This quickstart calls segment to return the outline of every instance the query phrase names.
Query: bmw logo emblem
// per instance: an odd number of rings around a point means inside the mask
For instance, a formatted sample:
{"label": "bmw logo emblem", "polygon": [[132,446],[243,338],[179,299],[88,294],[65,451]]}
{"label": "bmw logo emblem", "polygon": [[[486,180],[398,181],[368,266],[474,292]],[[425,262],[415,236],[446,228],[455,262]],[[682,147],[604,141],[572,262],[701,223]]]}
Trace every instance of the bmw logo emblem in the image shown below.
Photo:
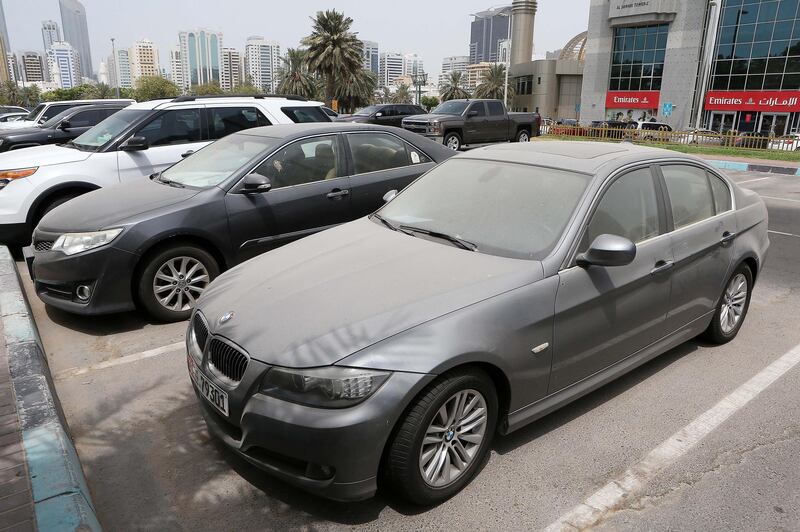
{"label": "bmw logo emblem", "polygon": [[448,443],[449,442],[454,438],[455,434],[454,430],[452,429],[451,429],[447,431],[445,435],[445,439]]}
{"label": "bmw logo emblem", "polygon": [[224,324],[231,320],[234,316],[235,314],[233,311],[229,311],[224,314],[220,317],[218,321],[220,325]]}

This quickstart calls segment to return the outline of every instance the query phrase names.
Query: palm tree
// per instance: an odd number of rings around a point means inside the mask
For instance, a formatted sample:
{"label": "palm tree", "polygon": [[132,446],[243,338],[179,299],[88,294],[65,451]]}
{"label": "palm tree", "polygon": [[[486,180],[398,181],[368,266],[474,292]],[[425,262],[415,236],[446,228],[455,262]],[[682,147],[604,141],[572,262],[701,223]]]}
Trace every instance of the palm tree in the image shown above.
{"label": "palm tree", "polygon": [[358,69],[356,72],[341,76],[337,80],[336,84],[337,88],[336,97],[339,103],[340,110],[351,111],[368,105],[372,102],[377,84],[377,78],[373,72],[363,69]]}
{"label": "palm tree", "polygon": [[401,84],[397,89],[391,99],[392,103],[405,104],[409,104],[413,102],[412,96],[410,92],[409,86],[405,84]]}
{"label": "palm tree", "polygon": [[17,85],[15,81],[5,81],[0,88],[0,101],[5,104],[12,105],[20,105],[22,102],[20,95],[19,87]]}
{"label": "palm tree", "polygon": [[325,100],[329,105],[336,95],[336,83],[337,77],[351,74],[362,68],[362,57],[363,43],[357,38],[356,34],[350,31],[353,20],[334,10],[319,11],[313,21],[313,30],[311,34],[301,40],[301,44],[307,47],[306,57],[311,71],[322,76],[325,82]]}
{"label": "palm tree", "polygon": [[451,71],[442,85],[440,92],[441,101],[445,101],[455,99],[462,99],[469,98],[471,94],[463,88],[464,81],[463,78],[463,73],[460,71]]}
{"label": "palm tree", "polygon": [[276,91],[281,94],[291,94],[301,96],[310,99],[315,98],[317,91],[316,82],[312,75],[309,73],[306,61],[305,50],[289,48],[286,54],[282,59],[283,65],[280,70],[278,76],[280,80]]}
{"label": "palm tree", "polygon": [[96,90],[97,98],[103,99],[107,99],[115,97],[115,90],[108,85],[104,83],[98,83],[96,86]]}
{"label": "palm tree", "polygon": [[[501,63],[495,63],[482,73],[481,77],[481,81],[474,91],[477,98],[498,99],[504,99],[505,93],[504,88],[506,85],[505,81],[506,71],[505,65]],[[509,82],[507,89],[509,98],[513,96],[514,92]]]}
{"label": "palm tree", "polygon": [[41,101],[42,97],[41,92],[37,85],[28,85],[30,86],[23,87],[20,91],[20,96],[23,106],[33,106],[37,104]]}
{"label": "palm tree", "polygon": [[384,86],[380,90],[375,92],[375,100],[379,103],[391,103],[392,96],[389,88]]}

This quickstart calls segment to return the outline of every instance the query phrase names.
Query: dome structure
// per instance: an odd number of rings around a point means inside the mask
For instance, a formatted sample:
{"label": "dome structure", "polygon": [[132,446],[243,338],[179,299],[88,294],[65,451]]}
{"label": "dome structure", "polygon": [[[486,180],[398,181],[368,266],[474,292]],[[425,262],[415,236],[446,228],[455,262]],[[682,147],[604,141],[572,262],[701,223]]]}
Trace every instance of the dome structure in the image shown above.
{"label": "dome structure", "polygon": [[571,39],[562,49],[559,56],[559,60],[574,60],[583,61],[585,57],[585,49],[588,32],[584,31]]}

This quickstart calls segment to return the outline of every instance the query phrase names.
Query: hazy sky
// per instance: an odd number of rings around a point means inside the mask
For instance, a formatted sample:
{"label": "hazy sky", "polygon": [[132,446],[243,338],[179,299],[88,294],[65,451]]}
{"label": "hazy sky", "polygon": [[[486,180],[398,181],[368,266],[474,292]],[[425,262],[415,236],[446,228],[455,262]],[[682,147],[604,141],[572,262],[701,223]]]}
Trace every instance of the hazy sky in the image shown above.
{"label": "hazy sky", "polygon": [[[326,2],[310,0],[81,0],[86,7],[94,71],[111,52],[110,38],[115,37],[117,47],[128,47],[136,40],[148,38],[158,45],[161,65],[168,69],[168,50],[178,44],[178,31],[202,27],[223,32],[223,45],[243,50],[246,38],[251,35],[260,35],[279,42],[283,49],[297,46],[299,40],[310,32],[310,16],[319,10],[334,8],[353,18],[353,28],[361,39],[377,41],[382,51],[415,52],[421,55],[428,73],[439,74],[442,57],[468,54],[470,14],[492,6],[491,0],[458,0],[438,1],[406,0],[401,2],[341,0]],[[545,51],[561,48],[571,37],[587,29],[589,0],[539,0],[534,39],[536,55],[543,56]],[[61,26],[58,0],[1,0],[3,3],[12,51],[33,50],[42,51],[41,22],[47,19],[56,20]],[[511,4],[508,0],[493,5]]]}

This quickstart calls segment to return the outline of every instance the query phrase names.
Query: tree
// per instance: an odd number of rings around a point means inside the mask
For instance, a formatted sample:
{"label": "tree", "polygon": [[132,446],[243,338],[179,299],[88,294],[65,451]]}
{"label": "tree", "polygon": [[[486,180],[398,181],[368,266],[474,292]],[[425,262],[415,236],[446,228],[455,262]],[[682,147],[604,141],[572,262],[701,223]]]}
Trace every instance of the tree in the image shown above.
{"label": "tree", "polygon": [[310,71],[323,77],[325,84],[325,101],[329,106],[336,95],[336,81],[354,73],[362,68],[362,58],[363,44],[350,29],[353,22],[352,18],[334,10],[319,11],[313,19],[312,33],[301,40],[301,44],[307,48],[306,57]]}
{"label": "tree", "polygon": [[405,104],[409,104],[413,101],[409,86],[405,84],[401,84],[396,91],[392,96],[391,101],[392,103]]}
{"label": "tree", "polygon": [[[135,99],[138,101],[145,101],[157,99],[177,97],[180,93],[179,88],[172,82],[160,76],[143,76],[136,80]],[[120,96],[123,96],[121,92]]]}
{"label": "tree", "polygon": [[420,104],[428,111],[438,106],[440,102],[438,98],[433,96],[422,96],[420,99]]}
{"label": "tree", "polygon": [[218,82],[213,81],[203,84],[196,85],[190,88],[190,93],[195,96],[210,95],[217,95],[224,94],[224,92],[221,88]]}
{"label": "tree", "polygon": [[[504,64],[500,63],[495,63],[482,73],[480,82],[475,91],[476,98],[500,99],[504,99],[505,93],[504,88],[506,85],[505,79],[506,73],[506,68]],[[510,82],[507,89],[509,99],[513,96],[514,92]]]}
{"label": "tree", "polygon": [[372,103],[377,85],[377,78],[373,72],[363,69],[358,69],[356,72],[340,76],[337,80],[336,85],[336,99],[338,100],[340,112],[350,112]]}
{"label": "tree", "polygon": [[252,95],[261,94],[262,92],[259,88],[255,86],[249,81],[236,86],[227,92],[231,94],[248,95]]}
{"label": "tree", "polygon": [[103,99],[116,98],[115,89],[104,83],[98,83],[95,87],[97,96],[95,97]]}
{"label": "tree", "polygon": [[29,85],[20,89],[20,95],[22,103],[21,106],[33,106],[39,103],[42,99],[42,95],[40,90],[37,85]]}
{"label": "tree", "polygon": [[440,96],[442,101],[445,101],[455,99],[464,99],[470,97],[470,93],[463,88],[464,81],[463,78],[463,73],[460,71],[451,71],[442,85],[440,89]]}
{"label": "tree", "polygon": [[278,73],[279,81],[277,92],[281,94],[287,94],[301,96],[310,99],[315,98],[317,92],[316,81],[310,73],[307,64],[304,50],[288,48],[286,54],[282,59],[283,65]]}
{"label": "tree", "polygon": [[391,103],[392,96],[389,89],[390,88],[383,86],[380,91],[376,91],[375,97],[375,101],[379,103]]}
{"label": "tree", "polygon": [[19,88],[15,81],[5,81],[0,88],[0,103],[7,105],[21,105],[22,101]]}

